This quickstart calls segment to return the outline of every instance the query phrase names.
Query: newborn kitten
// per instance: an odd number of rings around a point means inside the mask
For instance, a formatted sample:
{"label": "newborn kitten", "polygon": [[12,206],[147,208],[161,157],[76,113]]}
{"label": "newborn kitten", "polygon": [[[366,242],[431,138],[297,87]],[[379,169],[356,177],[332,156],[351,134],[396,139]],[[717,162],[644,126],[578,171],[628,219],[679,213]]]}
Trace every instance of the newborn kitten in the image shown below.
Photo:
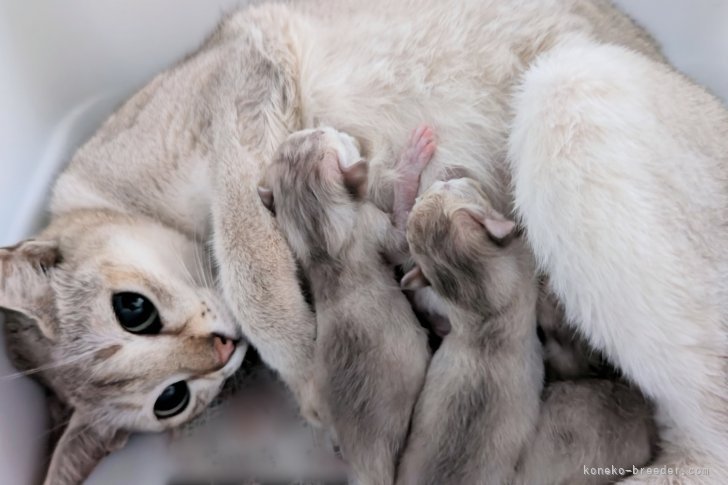
{"label": "newborn kitten", "polygon": [[[318,329],[314,363],[314,387],[319,400],[311,405],[313,417],[332,429],[357,483],[379,485],[394,483],[396,462],[405,441],[414,404],[422,386],[429,356],[425,331],[420,326],[406,298],[396,285],[392,267],[382,259],[382,253],[398,255],[406,246],[402,228],[394,226],[389,216],[363,198],[367,188],[367,161],[361,160],[355,139],[331,128],[295,132],[279,149],[264,178],[260,193],[265,204],[275,212],[278,224],[310,282],[315,306]],[[404,221],[408,210],[414,202],[420,172],[432,155],[434,148],[430,129],[419,128],[400,160],[402,178],[395,204],[395,221]]]}
{"label": "newborn kitten", "polygon": [[632,466],[640,467],[650,462],[656,453],[657,432],[653,417],[653,407],[638,390],[623,381],[607,379],[587,379],[549,383],[544,391],[540,414],[535,435],[530,438],[518,465],[513,485],[563,485],[612,483],[624,477],[610,475],[585,473],[585,469],[598,468],[632,470]]}
{"label": "newborn kitten", "polygon": [[541,280],[538,308],[539,335],[543,345],[547,384],[542,397],[543,402],[536,433],[521,458],[514,483],[520,485],[545,484],[591,484],[610,483],[622,477],[586,474],[584,470],[598,467],[631,470],[633,465],[639,467],[650,462],[658,450],[658,438],[652,405],[639,390],[621,378],[619,372],[604,359],[601,353],[593,349],[566,320],[563,308],[549,287],[548,278]]}
{"label": "newborn kitten", "polygon": [[[412,432],[401,466],[399,479],[402,484],[493,483],[543,484],[610,483],[614,476],[584,476],[583,467],[625,467],[645,465],[654,453],[656,436],[651,404],[637,391],[622,381],[586,379],[550,383],[541,396],[543,369],[540,346],[536,336],[537,291],[533,261],[523,241],[512,233],[515,225],[493,210],[474,180],[460,179],[437,183],[423,195],[413,209],[408,226],[408,239],[417,267],[403,278],[403,286],[413,288],[428,284],[448,302],[452,330],[433,357],[413,421]],[[572,345],[564,340],[553,367],[575,377],[590,372],[586,343]],[[559,307],[542,286],[537,310],[550,335],[565,323]]]}
{"label": "newborn kitten", "polygon": [[417,266],[402,279],[403,287],[413,289],[429,281],[433,289],[443,297],[449,307],[448,315],[452,328],[433,358],[413,417],[412,432],[400,468],[399,483],[415,485],[506,483],[512,476],[521,451],[535,428],[538,416],[543,375],[541,348],[536,331],[536,303],[538,293],[534,263],[524,242],[513,234],[515,224],[494,210],[475,182],[467,178],[436,183],[419,199],[410,216],[406,238]]}

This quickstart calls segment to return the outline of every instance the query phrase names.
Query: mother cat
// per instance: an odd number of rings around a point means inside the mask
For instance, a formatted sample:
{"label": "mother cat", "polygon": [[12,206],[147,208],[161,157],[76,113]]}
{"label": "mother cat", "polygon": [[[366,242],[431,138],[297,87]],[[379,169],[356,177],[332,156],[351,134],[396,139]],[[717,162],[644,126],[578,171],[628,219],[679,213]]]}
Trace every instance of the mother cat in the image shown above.
{"label": "mother cat", "polygon": [[[658,404],[664,443],[659,465],[711,467],[710,480],[721,484],[728,456],[728,182],[728,113],[716,99],[669,67],[650,38],[606,1],[595,0],[331,1],[315,0],[249,8],[227,18],[197,53],[156,78],[115,113],[76,155],[55,186],[49,227],[38,236],[59,246],[58,272],[78,271],[62,261],[98,260],[102,246],[87,242],[89,226],[108,225],[107,238],[134,239],[126,253],[138,279],[134,292],[147,295],[145,265],[138,262],[145,248],[164,248],[170,257],[154,260],[154,275],[163,281],[166,270],[184,260],[166,240],[171,237],[200,241],[212,237],[222,293],[246,336],[306,406],[315,322],[298,286],[295,263],[255,190],[261,173],[278,144],[292,131],[325,123],[358,137],[373,168],[370,195],[383,209],[391,206],[392,170],[386,164],[415,125],[425,120],[435,126],[439,139],[438,153],[422,177],[422,188],[441,178],[468,176],[484,182],[497,209],[520,216],[534,252],[575,325]],[[0,304],[63,327],[64,323],[53,311],[34,316],[31,305],[39,299],[34,291],[4,291]],[[124,225],[110,222],[124,213]],[[135,232],[133,220],[147,229]],[[75,303],[61,300],[53,308]]]}

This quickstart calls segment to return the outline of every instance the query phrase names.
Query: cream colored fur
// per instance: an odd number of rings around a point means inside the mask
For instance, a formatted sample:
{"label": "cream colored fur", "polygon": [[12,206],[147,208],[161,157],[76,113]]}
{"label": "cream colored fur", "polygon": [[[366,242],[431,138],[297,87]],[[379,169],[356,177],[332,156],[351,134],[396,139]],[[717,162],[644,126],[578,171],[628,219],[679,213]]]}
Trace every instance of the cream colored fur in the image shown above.
{"label": "cream colored fur", "polygon": [[[145,219],[100,211],[90,211],[56,219],[43,233],[44,241],[27,241],[11,248],[0,248],[0,308],[5,310],[4,332],[10,358],[20,372],[34,375],[46,389],[51,413],[50,438],[52,451],[44,483],[48,485],[68,485],[82,482],[105,455],[123,445],[131,432],[157,432],[177,427],[203,412],[217,395],[225,379],[232,375],[242,362],[247,346],[243,341],[225,362],[215,349],[214,334],[240,339],[240,330],[211,284],[194,241]],[[136,335],[122,329],[112,306],[112,294],[131,291],[141,293],[153,301],[163,326],[159,335]],[[155,402],[169,385],[183,380],[188,390],[189,401],[178,413],[159,419],[154,411]],[[150,239],[158,241],[157,245],[144,244]],[[63,237],[64,232],[74,234],[73,238]]]}
{"label": "cream colored fur", "polygon": [[[658,402],[674,452],[665,457],[714,466],[713,483],[724,483],[716,467],[728,460],[726,353],[728,298],[726,240],[728,121],[720,103],[667,66],[650,38],[603,0],[352,1],[326,2],[320,0],[251,8],[228,17],[200,51],[161,75],[128,101],[77,154],[58,182],[51,207],[52,219],[70,218],[82,208],[107,208],[135,217],[150,216],[159,224],[202,240],[212,236],[222,292],[247,337],[300,398],[307,393],[315,322],[300,293],[291,255],[254,189],[275,148],[289,132],[323,122],[357,136],[373,169],[372,195],[382,207],[391,202],[391,157],[417,123],[430,121],[438,134],[438,153],[423,175],[423,188],[439,178],[468,175],[480,181],[501,213],[517,208],[535,253],[571,317],[589,339]],[[59,236],[70,242],[83,236],[71,226]],[[159,244],[151,237],[142,244]]]}

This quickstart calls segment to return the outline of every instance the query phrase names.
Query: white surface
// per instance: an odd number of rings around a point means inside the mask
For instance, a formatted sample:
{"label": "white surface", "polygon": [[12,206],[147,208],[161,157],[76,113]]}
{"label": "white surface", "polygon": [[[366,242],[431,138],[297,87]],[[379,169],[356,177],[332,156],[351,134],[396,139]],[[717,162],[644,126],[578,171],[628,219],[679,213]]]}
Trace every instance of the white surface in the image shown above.
{"label": "white surface", "polygon": [[705,86],[728,103],[728,1],[724,0],[613,0],[656,37],[661,44],[665,53],[675,66],[699,83]]}
{"label": "white surface", "polygon": [[[197,1],[193,0],[158,0],[141,2],[77,0],[50,2],[42,0],[0,0],[0,174],[0,246],[20,237],[24,225],[13,216],[25,204],[28,188],[39,176],[41,164],[66,160],[72,153],[74,146],[87,137],[113,107],[107,103],[100,110],[93,100],[122,100],[144,84],[154,75],[198,46],[220,18],[222,13],[243,2],[232,0]],[[71,126],[58,126],[75,110],[84,110],[88,114]],[[71,136],[60,136],[55,147],[49,144],[55,132],[72,129]]]}
{"label": "white surface", "polygon": [[[241,2],[232,0],[151,0],[143,2],[76,0],[53,2],[41,0],[0,0],[0,246],[13,243],[29,235],[42,216],[49,183],[78,145],[89,136],[115,105],[145,83],[153,75],[199,45],[224,11]],[[668,56],[679,68],[726,100],[728,94],[728,0],[616,0],[660,40]],[[33,472],[38,467],[45,435],[42,403],[37,388],[27,379],[0,379],[0,484],[20,484],[35,483]],[[164,483],[164,475],[152,458],[160,447],[159,439],[140,439],[130,448],[104,462],[90,481],[98,484]],[[13,372],[3,354],[0,358],[0,376]]]}

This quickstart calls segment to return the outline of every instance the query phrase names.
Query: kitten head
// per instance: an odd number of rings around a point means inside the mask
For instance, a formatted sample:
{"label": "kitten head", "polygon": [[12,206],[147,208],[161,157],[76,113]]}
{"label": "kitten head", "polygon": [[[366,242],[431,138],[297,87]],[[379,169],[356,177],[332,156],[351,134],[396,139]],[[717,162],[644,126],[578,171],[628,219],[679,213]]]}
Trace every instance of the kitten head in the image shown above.
{"label": "kitten head", "polygon": [[514,263],[512,243],[515,236],[515,223],[507,219],[493,208],[477,182],[466,177],[443,182],[437,181],[418,199],[408,219],[407,238],[416,267],[405,275],[401,285],[406,289],[414,289],[430,284],[442,296],[456,303],[474,302],[486,297],[496,285],[508,287],[511,280],[518,281],[518,267]]}
{"label": "kitten head", "polygon": [[366,194],[368,163],[361,158],[356,140],[350,136],[330,128],[299,131],[293,134],[280,146],[259,187],[259,193],[262,201],[275,215],[280,228],[297,258],[305,264],[316,256],[314,252],[319,251],[335,256],[346,243],[356,223],[358,205]]}
{"label": "kitten head", "polygon": [[35,374],[50,392],[67,424],[55,447],[48,474],[54,483],[81,481],[105,454],[123,445],[130,431],[156,432],[176,427],[200,413],[216,395],[224,381],[240,366],[246,347],[231,315],[213,291],[210,275],[205,275],[200,246],[182,234],[151,221],[105,211],[87,211],[59,217],[42,235],[42,239],[26,241],[13,247],[0,249],[0,307],[6,310],[5,332],[9,355],[19,370]]}

